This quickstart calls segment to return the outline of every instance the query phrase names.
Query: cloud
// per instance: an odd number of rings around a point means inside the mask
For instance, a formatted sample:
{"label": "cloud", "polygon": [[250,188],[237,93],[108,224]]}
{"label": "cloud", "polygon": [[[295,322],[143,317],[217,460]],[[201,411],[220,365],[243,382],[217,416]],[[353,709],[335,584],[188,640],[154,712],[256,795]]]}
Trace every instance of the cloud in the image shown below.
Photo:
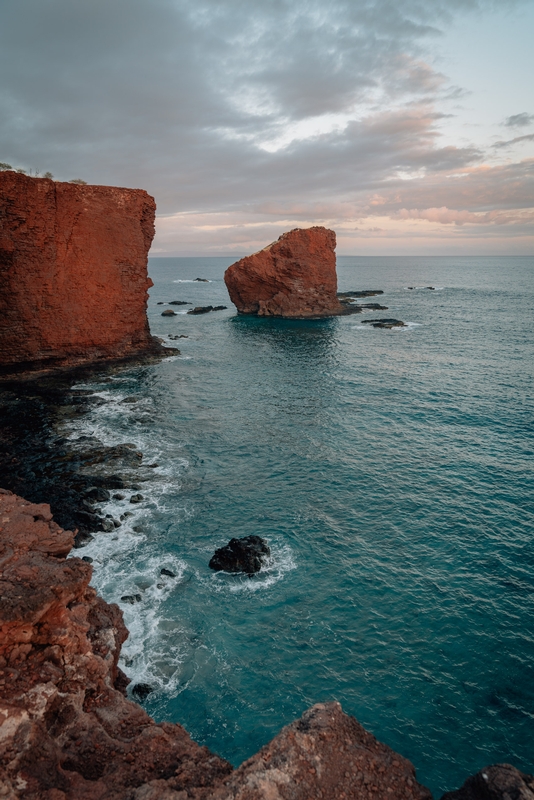
{"label": "cloud", "polygon": [[508,127],[523,127],[528,125],[534,121],[534,115],[529,114],[525,112],[517,114],[507,117],[504,124]]}
{"label": "cloud", "polygon": [[522,142],[534,141],[534,134],[529,134],[518,137],[516,137],[510,140],[500,141],[497,142],[492,146],[499,149],[502,148],[510,147],[517,143]]}
{"label": "cloud", "polygon": [[[283,225],[328,220],[334,226],[372,220],[358,235],[380,235],[384,217],[401,225],[400,209],[452,209],[477,215],[528,207],[532,189],[532,162],[485,169],[485,152],[475,144],[443,145],[439,128],[446,115],[440,101],[456,92],[433,56],[444,27],[462,13],[483,14],[493,7],[514,7],[508,0],[329,0],[263,0],[262,4],[233,0],[93,0],[89,3],[66,0],[4,0],[0,14],[0,159],[16,165],[52,171],[59,179],[81,177],[91,182],[144,187],[157,198],[159,216],[156,246],[161,252],[194,251],[245,247],[261,233],[268,238]],[[405,219],[406,224],[430,224],[430,219]]]}

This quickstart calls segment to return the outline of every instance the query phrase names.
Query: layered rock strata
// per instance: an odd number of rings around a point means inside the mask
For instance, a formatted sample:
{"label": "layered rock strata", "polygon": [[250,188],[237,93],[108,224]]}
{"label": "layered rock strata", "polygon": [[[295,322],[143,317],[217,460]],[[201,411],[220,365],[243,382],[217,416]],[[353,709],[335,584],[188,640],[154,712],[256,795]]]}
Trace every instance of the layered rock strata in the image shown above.
{"label": "layered rock strata", "polygon": [[147,274],[147,257],[154,233],[155,202],[145,191],[102,186],[79,185],[29,177],[10,171],[0,172],[0,375],[14,375],[33,370],[70,366],[105,359],[122,359],[137,353],[163,350],[150,333],[146,314],[147,292],[152,283]]}
{"label": "layered rock strata", "polygon": [[315,318],[350,313],[346,305],[341,304],[337,296],[337,281],[335,252],[336,238],[334,231],[318,226],[306,229],[295,229],[283,234],[279,239],[262,250],[235,263],[226,270],[224,278],[231,299],[240,314],[296,318]]}
{"label": "layered rock strata", "polygon": [[[0,491],[0,797],[12,800],[306,800],[431,800],[430,792],[416,781],[413,765],[377,740],[335,703],[318,704],[286,728],[258,753],[235,770],[226,761],[193,742],[182,726],[166,723],[156,724],[141,708],[124,695],[128,680],[117,666],[121,646],[128,634],[118,606],[105,603],[89,585],[92,567],[78,558],[67,558],[73,544],[73,534],[54,524],[48,504],[32,504],[5,490]],[[456,792],[446,795],[447,800],[530,800],[533,796],[534,779],[505,764],[484,769]]]}

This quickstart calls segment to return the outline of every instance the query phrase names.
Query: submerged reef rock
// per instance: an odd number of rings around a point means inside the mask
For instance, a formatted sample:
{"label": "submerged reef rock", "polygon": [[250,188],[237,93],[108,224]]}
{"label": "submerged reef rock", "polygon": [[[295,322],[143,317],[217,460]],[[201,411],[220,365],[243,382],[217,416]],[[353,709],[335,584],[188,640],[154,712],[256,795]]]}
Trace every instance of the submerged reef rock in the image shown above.
{"label": "submerged reef rock", "polygon": [[386,318],[380,319],[372,319],[362,320],[362,324],[369,324],[376,328],[382,328],[389,329],[397,327],[406,327],[406,325],[403,321],[392,318]]}
{"label": "submerged reef rock", "polygon": [[[0,488],[0,797],[10,800],[219,800],[403,800],[431,800],[430,792],[416,781],[413,764],[379,742],[335,702],[315,705],[235,771],[228,762],[196,744],[179,724],[155,723],[140,706],[125,696],[129,680],[117,666],[121,646],[128,635],[119,606],[105,603],[89,585],[93,569],[87,561],[68,557],[75,536],[56,525],[47,504],[33,504]],[[468,780],[460,790],[445,795],[444,800],[532,800],[534,779],[505,764],[487,768]],[[144,701],[154,689],[150,684],[138,683],[131,688],[132,695]]]}
{"label": "submerged reef rock", "polygon": [[216,550],[209,563],[209,567],[214,570],[235,573],[241,572],[251,574],[259,572],[266,558],[270,556],[270,549],[266,543],[260,536],[253,535],[240,538],[232,538],[227,545]]}
{"label": "submerged reef rock", "polygon": [[321,227],[313,227],[306,229],[295,229],[284,234],[276,241],[257,253],[242,259],[229,267],[224,274],[224,279],[232,301],[240,314],[294,318],[314,318],[351,313],[346,305],[341,304],[337,296],[337,283],[335,249],[336,239],[334,231]]}
{"label": "submerged reef rock", "polygon": [[147,257],[154,233],[155,202],[145,191],[103,186],[80,185],[30,177],[10,171],[0,172],[0,375],[11,376],[37,370],[46,370],[105,360],[119,360],[143,353],[164,355],[167,351],[150,334],[146,312],[148,289],[152,284],[147,274]]}

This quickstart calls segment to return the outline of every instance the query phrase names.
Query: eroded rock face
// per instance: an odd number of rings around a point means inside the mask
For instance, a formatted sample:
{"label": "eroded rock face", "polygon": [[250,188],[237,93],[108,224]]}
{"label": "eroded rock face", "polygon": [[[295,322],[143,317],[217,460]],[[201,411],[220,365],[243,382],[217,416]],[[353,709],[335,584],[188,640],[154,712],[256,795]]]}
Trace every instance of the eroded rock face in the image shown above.
{"label": "eroded rock face", "polygon": [[347,313],[346,309],[336,296],[337,282],[335,253],[336,239],[335,232],[320,226],[307,229],[295,229],[282,235],[278,240],[262,250],[235,263],[226,270],[224,277],[231,299],[239,313],[278,317],[303,318],[322,317]]}
{"label": "eroded rock face", "polygon": [[147,275],[147,256],[154,233],[155,202],[145,191],[101,186],[77,185],[30,177],[10,171],[0,172],[0,375],[17,374],[29,370],[66,366],[104,359],[120,359],[141,351],[159,349],[150,334],[146,314],[147,290],[152,284]]}
{"label": "eroded rock face", "polygon": [[[128,798],[208,798],[213,787],[232,770],[228,763],[195,744],[181,726],[164,723],[158,726],[140,707],[126,699],[122,692],[129,681],[116,667],[121,645],[128,635],[119,607],[107,604],[88,586],[93,568],[78,558],[65,559],[73,544],[73,534],[60,529],[52,520],[49,506],[31,504],[14,495],[0,491],[0,593],[2,597],[0,621],[0,796],[28,800],[124,800]],[[168,795],[153,792],[161,781]]]}

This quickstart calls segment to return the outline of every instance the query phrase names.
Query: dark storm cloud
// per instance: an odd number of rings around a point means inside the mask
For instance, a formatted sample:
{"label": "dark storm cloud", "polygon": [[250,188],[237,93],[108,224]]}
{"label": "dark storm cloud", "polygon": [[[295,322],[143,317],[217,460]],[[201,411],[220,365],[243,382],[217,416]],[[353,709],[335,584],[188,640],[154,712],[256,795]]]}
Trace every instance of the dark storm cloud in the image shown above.
{"label": "dark storm cloud", "polygon": [[[75,0],[4,0],[0,12],[0,161],[53,172],[60,180],[79,176],[91,182],[142,186],[156,196],[160,213],[249,209],[304,201],[308,209],[321,202],[345,201],[350,197],[363,207],[369,194],[398,184],[398,191],[407,189],[406,175],[417,175],[409,191],[428,186],[439,194],[443,172],[472,168],[483,159],[476,147],[440,147],[435,99],[450,91],[446,77],[430,66],[426,47],[457,12],[483,10],[492,4],[483,0],[330,0],[263,0],[262,4],[241,0]],[[298,132],[279,145],[272,145],[294,125],[328,115],[345,114],[353,120],[307,138]]]}

